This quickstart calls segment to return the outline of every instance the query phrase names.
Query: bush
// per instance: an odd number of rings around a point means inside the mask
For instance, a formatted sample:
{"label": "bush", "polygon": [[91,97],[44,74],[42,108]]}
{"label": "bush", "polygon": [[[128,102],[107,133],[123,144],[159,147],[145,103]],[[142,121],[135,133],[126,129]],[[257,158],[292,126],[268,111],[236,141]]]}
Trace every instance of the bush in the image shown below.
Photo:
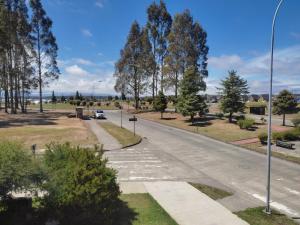
{"label": "bush", "polygon": [[298,117],[299,118],[295,118],[291,120],[293,124],[295,127],[299,127],[300,123],[300,118]]}
{"label": "bush", "polygon": [[107,107],[110,106],[111,103],[110,102],[106,102],[106,105]]}
{"label": "bush", "polygon": [[101,106],[101,102],[97,102],[97,106]]}
{"label": "bush", "polygon": [[300,130],[299,128],[295,128],[297,129],[290,130],[283,132],[274,132],[272,136],[272,137],[275,141],[278,140],[294,141],[299,139],[300,134]]}
{"label": "bush", "polygon": [[246,119],[237,120],[239,121],[237,122],[241,130],[242,129],[249,129],[254,125],[255,121],[255,120],[250,118],[246,118]]}
{"label": "bush", "polygon": [[224,116],[224,114],[222,113],[216,113],[216,116],[220,119],[222,119]]}
{"label": "bush", "polygon": [[119,102],[117,100],[115,103],[114,101],[114,106],[117,108],[121,108],[121,106]]}
{"label": "bush", "polygon": [[272,135],[272,139],[276,141],[277,140],[283,140],[284,139],[283,134],[283,132],[273,132]]}
{"label": "bush", "polygon": [[77,106],[80,106],[81,102],[80,100],[77,100],[76,103]]}
{"label": "bush", "polygon": [[259,134],[258,137],[261,143],[263,144],[267,143],[268,138],[268,134],[264,132],[264,133]]}
{"label": "bush", "polygon": [[86,101],[81,101],[81,106],[86,106]]}
{"label": "bush", "polygon": [[73,147],[68,144],[52,144],[47,147],[44,161],[47,174],[47,178],[42,187],[48,193],[44,200],[44,205],[55,210],[57,216],[62,224],[114,224],[112,221],[118,208],[120,191],[116,179],[116,171],[106,166],[107,160],[102,158],[103,152],[99,148],[91,149],[77,147]]}
{"label": "bush", "polygon": [[31,184],[32,168],[32,161],[30,156],[23,148],[21,144],[13,142],[5,141],[0,142],[0,197],[2,200],[10,197],[10,192],[14,191],[23,190],[27,190]]}

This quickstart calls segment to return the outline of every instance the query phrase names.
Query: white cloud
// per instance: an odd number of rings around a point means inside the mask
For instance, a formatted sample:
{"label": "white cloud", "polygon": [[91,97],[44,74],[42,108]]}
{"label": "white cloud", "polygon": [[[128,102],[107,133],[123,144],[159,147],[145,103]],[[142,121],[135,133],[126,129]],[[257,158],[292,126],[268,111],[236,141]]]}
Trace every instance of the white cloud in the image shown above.
{"label": "white cloud", "polygon": [[81,29],[81,33],[85,36],[88,37],[92,37],[93,35],[90,30],[86,29]]}
{"label": "white cloud", "polygon": [[85,76],[89,75],[89,73],[77,65],[71,65],[73,66],[69,66],[65,68],[65,70],[69,75],[78,76]]}
{"label": "white cloud", "polygon": [[89,65],[94,65],[94,63],[89,60],[88,60],[81,58],[74,58],[76,59],[72,59],[77,63],[82,65],[91,66]]}
{"label": "white cloud", "polygon": [[[251,92],[266,93],[268,90],[268,82],[270,71],[270,53],[268,52],[251,58],[245,59],[240,56],[236,55],[223,55],[219,57],[210,57],[208,61],[209,70],[216,71],[222,75],[222,77],[226,76],[228,70],[237,70],[239,74],[248,80]],[[300,91],[300,45],[296,45],[287,48],[275,50],[274,59],[274,80],[277,82],[274,82],[274,88],[275,92],[279,91],[285,88],[296,92]],[[209,87],[212,88],[212,85]]]}
{"label": "white cloud", "polygon": [[103,8],[104,6],[103,0],[98,0],[95,2],[95,6],[97,6],[99,8]]}

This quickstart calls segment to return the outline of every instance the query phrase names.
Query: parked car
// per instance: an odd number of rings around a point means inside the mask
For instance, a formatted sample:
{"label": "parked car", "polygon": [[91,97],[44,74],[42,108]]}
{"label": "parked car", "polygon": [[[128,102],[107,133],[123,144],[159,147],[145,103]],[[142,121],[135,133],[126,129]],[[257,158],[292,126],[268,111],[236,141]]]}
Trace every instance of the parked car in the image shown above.
{"label": "parked car", "polygon": [[104,110],[95,110],[94,114],[94,118],[97,119],[105,119],[105,115],[103,111]]}

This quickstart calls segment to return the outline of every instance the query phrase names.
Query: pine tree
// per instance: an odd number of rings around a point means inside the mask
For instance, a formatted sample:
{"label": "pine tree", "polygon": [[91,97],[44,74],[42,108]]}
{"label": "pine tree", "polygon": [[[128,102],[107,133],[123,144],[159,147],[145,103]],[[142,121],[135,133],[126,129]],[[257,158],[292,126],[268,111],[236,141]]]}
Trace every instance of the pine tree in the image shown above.
{"label": "pine tree", "polygon": [[52,20],[47,16],[45,11],[40,0],[30,0],[30,4],[32,11],[32,19],[31,24],[34,37],[36,52],[36,61],[38,69],[39,96],[40,98],[40,112],[43,112],[42,99],[42,87],[48,84],[49,81],[53,80],[58,79],[59,75],[59,70],[57,66],[57,60],[56,62],[58,48],[56,42],[56,40],[51,30],[52,26]]}
{"label": "pine tree", "polygon": [[280,92],[273,103],[273,113],[280,115],[283,115],[283,126],[285,126],[285,120],[286,114],[295,112],[297,107],[297,103],[295,98],[293,94],[287,90],[284,90]]}
{"label": "pine tree", "polygon": [[217,88],[220,90],[220,94],[222,95],[221,104],[221,108],[224,113],[229,113],[229,121],[231,124],[232,120],[233,113],[240,112],[244,112],[245,107],[245,103],[243,100],[243,96],[247,95],[249,93],[247,81],[242,78],[238,75],[236,71],[229,71],[229,75],[226,79],[221,81],[221,88]]}
{"label": "pine tree", "polygon": [[168,102],[166,97],[162,91],[159,91],[158,96],[155,97],[153,106],[155,111],[161,112],[161,119],[163,118],[163,114],[165,111],[167,107]]}
{"label": "pine tree", "polygon": [[54,91],[52,91],[52,95],[51,100],[52,103],[56,103],[57,101],[57,97],[55,95]]}
{"label": "pine tree", "polygon": [[207,106],[205,102],[203,97],[199,95],[200,90],[201,91],[205,91],[206,87],[206,85],[203,79],[204,78],[200,72],[195,67],[191,67],[186,70],[186,71],[181,82],[179,92],[180,93],[177,105],[176,106],[179,112],[184,116],[189,116],[191,117],[191,121],[193,121],[194,117],[197,113],[202,113],[207,111]]}

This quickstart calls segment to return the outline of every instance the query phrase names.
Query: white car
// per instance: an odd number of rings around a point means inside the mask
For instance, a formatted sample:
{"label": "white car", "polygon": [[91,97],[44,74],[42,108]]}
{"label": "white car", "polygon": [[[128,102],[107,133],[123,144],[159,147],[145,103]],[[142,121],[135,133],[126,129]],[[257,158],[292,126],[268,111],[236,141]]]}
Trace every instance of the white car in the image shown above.
{"label": "white car", "polygon": [[103,111],[104,110],[96,110],[94,113],[94,118],[97,119],[105,119],[105,115]]}

